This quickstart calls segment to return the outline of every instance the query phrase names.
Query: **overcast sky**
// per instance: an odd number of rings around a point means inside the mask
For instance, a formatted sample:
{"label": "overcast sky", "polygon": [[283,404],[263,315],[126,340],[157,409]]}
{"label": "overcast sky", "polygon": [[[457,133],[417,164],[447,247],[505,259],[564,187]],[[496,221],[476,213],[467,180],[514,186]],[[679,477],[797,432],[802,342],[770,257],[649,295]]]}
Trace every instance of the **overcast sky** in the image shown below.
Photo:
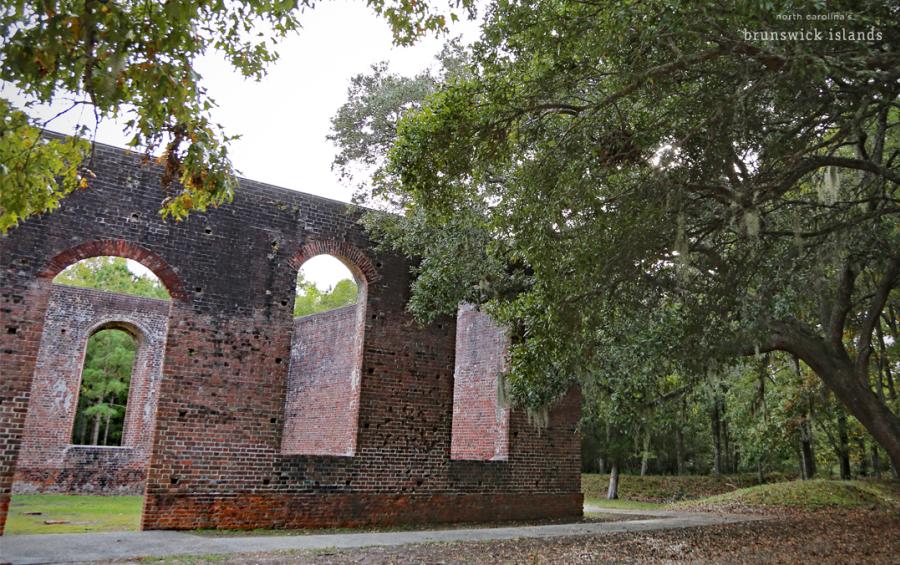
{"label": "overcast sky", "polygon": [[[298,34],[285,40],[277,49],[281,56],[261,82],[246,81],[230,69],[225,61],[213,55],[205,57],[197,66],[209,93],[220,106],[213,110],[213,121],[221,123],[229,134],[240,134],[242,138],[232,143],[230,151],[233,164],[243,177],[343,201],[350,201],[352,189],[340,183],[330,167],[336,150],[325,138],[330,130],[330,119],[345,100],[351,76],[368,71],[372,64],[386,59],[394,72],[410,76],[431,65],[445,38],[428,37],[409,48],[394,47],[388,25],[360,1],[339,0],[320,4],[300,17],[304,28]],[[349,273],[338,261],[323,258],[307,264],[305,276],[324,289]],[[96,140],[124,148],[127,139],[118,123],[108,122],[101,125]],[[67,133],[88,116],[73,111],[50,124],[49,129]],[[476,23],[462,22],[451,28],[451,35],[461,35],[470,42],[477,34]],[[40,115],[47,119],[65,106],[44,108]],[[16,100],[16,93],[7,87],[2,87],[3,96]]]}

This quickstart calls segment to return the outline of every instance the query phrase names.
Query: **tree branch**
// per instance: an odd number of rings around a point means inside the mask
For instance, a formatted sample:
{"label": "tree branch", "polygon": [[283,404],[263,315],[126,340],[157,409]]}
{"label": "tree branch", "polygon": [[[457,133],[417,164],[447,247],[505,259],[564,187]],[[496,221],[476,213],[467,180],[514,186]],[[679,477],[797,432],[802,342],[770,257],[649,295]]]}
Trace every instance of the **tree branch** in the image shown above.
{"label": "tree branch", "polygon": [[858,377],[868,379],[868,366],[871,353],[871,340],[874,329],[879,321],[891,291],[895,287],[900,276],[900,253],[892,257],[871,301],[868,311],[861,328],[857,343],[858,354],[856,368]]}

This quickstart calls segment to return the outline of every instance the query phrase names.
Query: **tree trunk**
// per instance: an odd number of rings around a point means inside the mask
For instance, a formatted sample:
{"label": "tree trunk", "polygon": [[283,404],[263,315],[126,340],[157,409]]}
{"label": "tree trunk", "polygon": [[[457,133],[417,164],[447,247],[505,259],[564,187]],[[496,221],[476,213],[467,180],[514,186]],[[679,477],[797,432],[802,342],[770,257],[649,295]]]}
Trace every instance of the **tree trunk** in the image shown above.
{"label": "tree trunk", "polygon": [[649,425],[646,424],[644,432],[640,476],[646,476],[649,468],[650,450],[650,443],[651,437]]}
{"label": "tree trunk", "polygon": [[766,481],[764,481],[764,476],[762,462],[761,460],[757,460],[757,478],[758,484],[762,484]]}
{"label": "tree trunk", "polygon": [[99,436],[101,424],[101,417],[98,413],[98,415],[94,416],[94,424],[92,434],[92,438],[91,445],[98,445],[99,440]]}
{"label": "tree trunk", "polygon": [[684,444],[684,439],[683,432],[679,426],[675,431],[676,467],[676,471],[677,475],[683,475],[685,471]]}
{"label": "tree trunk", "polygon": [[725,418],[726,410],[724,402],[723,401],[720,411],[720,418],[723,458],[723,464],[722,471],[726,474],[733,473],[733,458],[732,447],[729,435],[727,419]]}
{"label": "tree trunk", "polygon": [[880,320],[876,327],[876,339],[879,344],[878,361],[876,373],[876,393],[880,401],[883,403],[885,402],[885,374],[890,372],[883,333],[881,330]]}
{"label": "tree trunk", "polygon": [[853,416],[859,421],[886,452],[895,469],[900,467],[900,420],[885,404],[880,402],[876,395],[869,387],[867,377],[857,375],[852,362],[846,355],[835,355],[827,351],[823,343],[816,343],[808,339],[801,347],[796,347],[795,354],[810,366]]}
{"label": "tree trunk", "polygon": [[800,428],[800,445],[802,476],[803,480],[809,480],[815,477],[816,470],[815,458],[812,443],[812,430],[808,418],[804,418],[801,423]]}
{"label": "tree trunk", "polygon": [[879,452],[877,445],[873,443],[871,446],[871,456],[873,472],[873,476],[877,479],[881,479],[881,466]]}
{"label": "tree trunk", "polygon": [[713,474],[718,477],[722,471],[721,435],[720,432],[720,425],[719,402],[717,396],[713,403],[713,407],[711,411],[711,424],[713,443]]}
{"label": "tree trunk", "polygon": [[109,445],[108,440],[110,424],[111,417],[108,414],[105,419],[104,431],[103,436],[103,446]]}
{"label": "tree trunk", "polygon": [[851,474],[849,452],[849,443],[847,427],[847,420],[846,415],[842,409],[838,415],[837,421],[838,427],[838,437],[839,441],[838,448],[838,452],[840,468],[840,480],[851,480]]}
{"label": "tree trunk", "polygon": [[858,473],[860,477],[864,477],[868,476],[868,461],[866,445],[864,439],[860,437],[857,442],[860,450],[859,471]]}
{"label": "tree trunk", "polygon": [[612,461],[607,497],[608,500],[614,500],[618,499],[619,466],[617,459]]}
{"label": "tree trunk", "polygon": [[[891,331],[891,336],[895,344],[900,336],[898,336],[897,319],[896,313],[892,305],[887,306],[887,315],[882,314],[882,319],[886,321]],[[895,400],[897,396],[891,369],[890,371],[890,362],[886,360],[884,364],[885,374],[890,399]],[[882,331],[880,340],[882,349],[885,345],[883,331]],[[881,330],[880,324],[878,324],[877,329]]]}

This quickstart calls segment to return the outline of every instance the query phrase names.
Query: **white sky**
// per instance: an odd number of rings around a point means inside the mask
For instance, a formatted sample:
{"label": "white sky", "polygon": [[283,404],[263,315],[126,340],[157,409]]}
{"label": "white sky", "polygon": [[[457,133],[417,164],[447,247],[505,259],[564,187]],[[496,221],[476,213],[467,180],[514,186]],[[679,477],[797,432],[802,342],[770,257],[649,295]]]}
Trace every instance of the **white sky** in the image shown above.
{"label": "white sky", "polygon": [[[244,80],[223,60],[213,55],[202,58],[197,67],[209,92],[219,105],[212,113],[213,121],[222,124],[228,133],[243,135],[230,146],[231,160],[241,176],[287,188],[344,201],[350,201],[353,188],[341,184],[330,168],[335,152],[334,146],[325,139],[330,130],[330,119],[345,100],[351,76],[368,71],[371,65],[383,60],[390,61],[391,71],[410,76],[431,65],[446,38],[427,37],[410,48],[393,47],[389,26],[360,1],[338,0],[320,5],[301,15],[302,31],[279,44],[280,59],[269,68],[268,75],[259,83]],[[303,274],[322,289],[350,275],[340,262],[328,256],[308,263]],[[124,148],[127,139],[118,123],[106,121],[99,129],[96,140]],[[85,113],[74,111],[50,123],[49,129],[66,133],[72,132],[79,120],[94,120]],[[452,26],[450,36],[462,34],[467,42],[477,37],[477,23],[461,22]],[[46,120],[59,112],[66,104],[58,104],[34,113]],[[0,84],[0,94],[14,101],[23,100],[8,85]]]}

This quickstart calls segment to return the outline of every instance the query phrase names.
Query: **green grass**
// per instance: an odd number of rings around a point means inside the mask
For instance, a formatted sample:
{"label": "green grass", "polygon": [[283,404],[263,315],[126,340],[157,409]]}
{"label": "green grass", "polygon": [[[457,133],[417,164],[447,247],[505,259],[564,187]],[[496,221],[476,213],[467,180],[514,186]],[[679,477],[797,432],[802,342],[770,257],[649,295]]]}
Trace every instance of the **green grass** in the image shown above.
{"label": "green grass", "polygon": [[666,506],[661,503],[626,500],[621,499],[613,500],[608,500],[604,498],[585,497],[585,503],[594,506],[605,508],[629,510],[651,510],[662,509]]}
{"label": "green grass", "polygon": [[[102,496],[39,494],[23,495],[17,494],[12,497],[6,527],[6,535],[23,534],[75,533],[119,531],[139,531],[143,496]],[[62,524],[45,524],[45,521],[62,521],[67,522]]]}
{"label": "green grass", "polygon": [[737,490],[733,492],[714,496],[699,500],[683,502],[674,505],[675,508],[688,509],[692,507],[784,507],[813,509],[826,508],[874,507],[891,508],[900,508],[900,485],[886,481],[845,481],[817,479],[809,481],[794,481],[761,485]]}
{"label": "green grass", "polygon": [[[662,503],[669,503],[685,500],[697,499],[729,492],[758,484],[756,474],[724,475],[719,477],[699,475],[651,475],[645,476],[620,474],[619,498],[623,500]],[[609,478],[609,474],[582,474],[582,490],[588,499],[605,499]],[[766,476],[766,482],[775,482],[787,480],[784,475],[773,475]]]}

